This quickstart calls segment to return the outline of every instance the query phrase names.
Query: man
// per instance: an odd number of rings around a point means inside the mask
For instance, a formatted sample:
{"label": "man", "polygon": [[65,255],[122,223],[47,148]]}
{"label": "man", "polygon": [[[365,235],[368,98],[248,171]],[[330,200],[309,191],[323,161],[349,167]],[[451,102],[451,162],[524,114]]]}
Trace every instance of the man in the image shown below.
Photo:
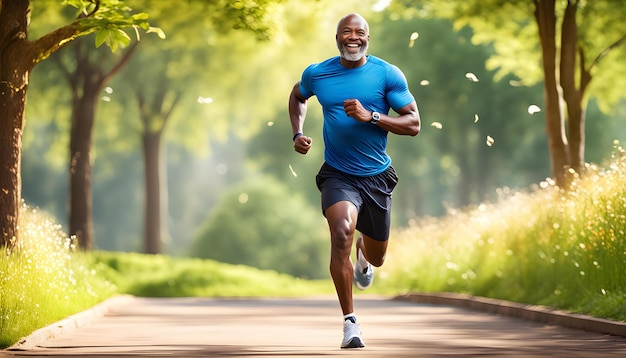
{"label": "man", "polygon": [[[353,282],[361,289],[367,288],[373,281],[373,266],[379,267],[384,263],[390,227],[391,194],[398,180],[386,150],[388,132],[400,135],[416,136],[420,130],[420,117],[414,97],[409,91],[405,77],[398,68],[376,57],[366,54],[370,37],[367,21],[360,14],[348,14],[339,21],[336,34],[336,42],[340,55],[307,67],[293,88],[289,100],[289,112],[293,135],[294,149],[304,155],[311,149],[312,139],[303,133],[308,98],[315,95],[322,106],[324,117],[323,135],[325,147],[325,161],[316,178],[317,185],[321,193],[322,211],[328,222],[331,239],[330,272],[344,317],[344,336],[340,348],[360,348],[364,345],[353,307],[352,286]],[[361,233],[356,242],[356,263],[352,267],[351,252],[355,230]],[[391,107],[399,116],[387,116]]]}

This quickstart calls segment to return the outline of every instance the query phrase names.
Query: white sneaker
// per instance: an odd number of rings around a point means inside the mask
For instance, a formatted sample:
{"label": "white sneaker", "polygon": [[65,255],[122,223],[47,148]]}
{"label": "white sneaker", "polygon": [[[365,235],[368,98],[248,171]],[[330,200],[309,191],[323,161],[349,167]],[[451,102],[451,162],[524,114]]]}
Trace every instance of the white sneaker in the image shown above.
{"label": "white sneaker", "polygon": [[341,344],[341,348],[361,348],[365,347],[365,346],[361,337],[361,333],[359,325],[354,317],[347,317],[344,322],[344,336],[343,340]]}

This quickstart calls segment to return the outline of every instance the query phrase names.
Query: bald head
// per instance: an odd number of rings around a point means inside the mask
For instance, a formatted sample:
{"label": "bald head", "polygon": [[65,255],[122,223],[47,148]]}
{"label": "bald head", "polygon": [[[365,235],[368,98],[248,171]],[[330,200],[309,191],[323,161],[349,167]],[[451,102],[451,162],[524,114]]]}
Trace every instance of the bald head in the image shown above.
{"label": "bald head", "polygon": [[337,35],[341,32],[343,27],[347,24],[354,22],[356,22],[360,23],[362,28],[369,34],[369,27],[367,22],[364,17],[357,13],[352,13],[346,15],[339,20],[337,27]]}

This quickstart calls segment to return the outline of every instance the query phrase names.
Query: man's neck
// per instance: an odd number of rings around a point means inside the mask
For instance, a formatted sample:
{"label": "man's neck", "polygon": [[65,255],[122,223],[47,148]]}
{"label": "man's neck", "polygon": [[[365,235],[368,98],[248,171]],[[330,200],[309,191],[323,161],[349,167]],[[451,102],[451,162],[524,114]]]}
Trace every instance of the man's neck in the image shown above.
{"label": "man's neck", "polygon": [[350,61],[344,58],[345,57],[340,57],[340,62],[344,67],[349,68],[356,68],[364,65],[367,61],[367,57],[365,54],[362,58],[357,61]]}

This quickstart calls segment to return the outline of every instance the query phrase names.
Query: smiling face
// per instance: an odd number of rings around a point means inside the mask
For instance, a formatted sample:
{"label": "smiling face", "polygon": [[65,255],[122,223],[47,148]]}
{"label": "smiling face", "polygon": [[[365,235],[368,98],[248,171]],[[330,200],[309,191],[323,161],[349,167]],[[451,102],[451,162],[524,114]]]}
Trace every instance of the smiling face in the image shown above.
{"label": "smiling face", "polygon": [[341,19],[337,27],[336,41],[342,60],[342,64],[354,67],[362,65],[365,61],[365,55],[368,47],[369,39],[369,29],[366,20],[361,16],[357,14],[351,14]]}

